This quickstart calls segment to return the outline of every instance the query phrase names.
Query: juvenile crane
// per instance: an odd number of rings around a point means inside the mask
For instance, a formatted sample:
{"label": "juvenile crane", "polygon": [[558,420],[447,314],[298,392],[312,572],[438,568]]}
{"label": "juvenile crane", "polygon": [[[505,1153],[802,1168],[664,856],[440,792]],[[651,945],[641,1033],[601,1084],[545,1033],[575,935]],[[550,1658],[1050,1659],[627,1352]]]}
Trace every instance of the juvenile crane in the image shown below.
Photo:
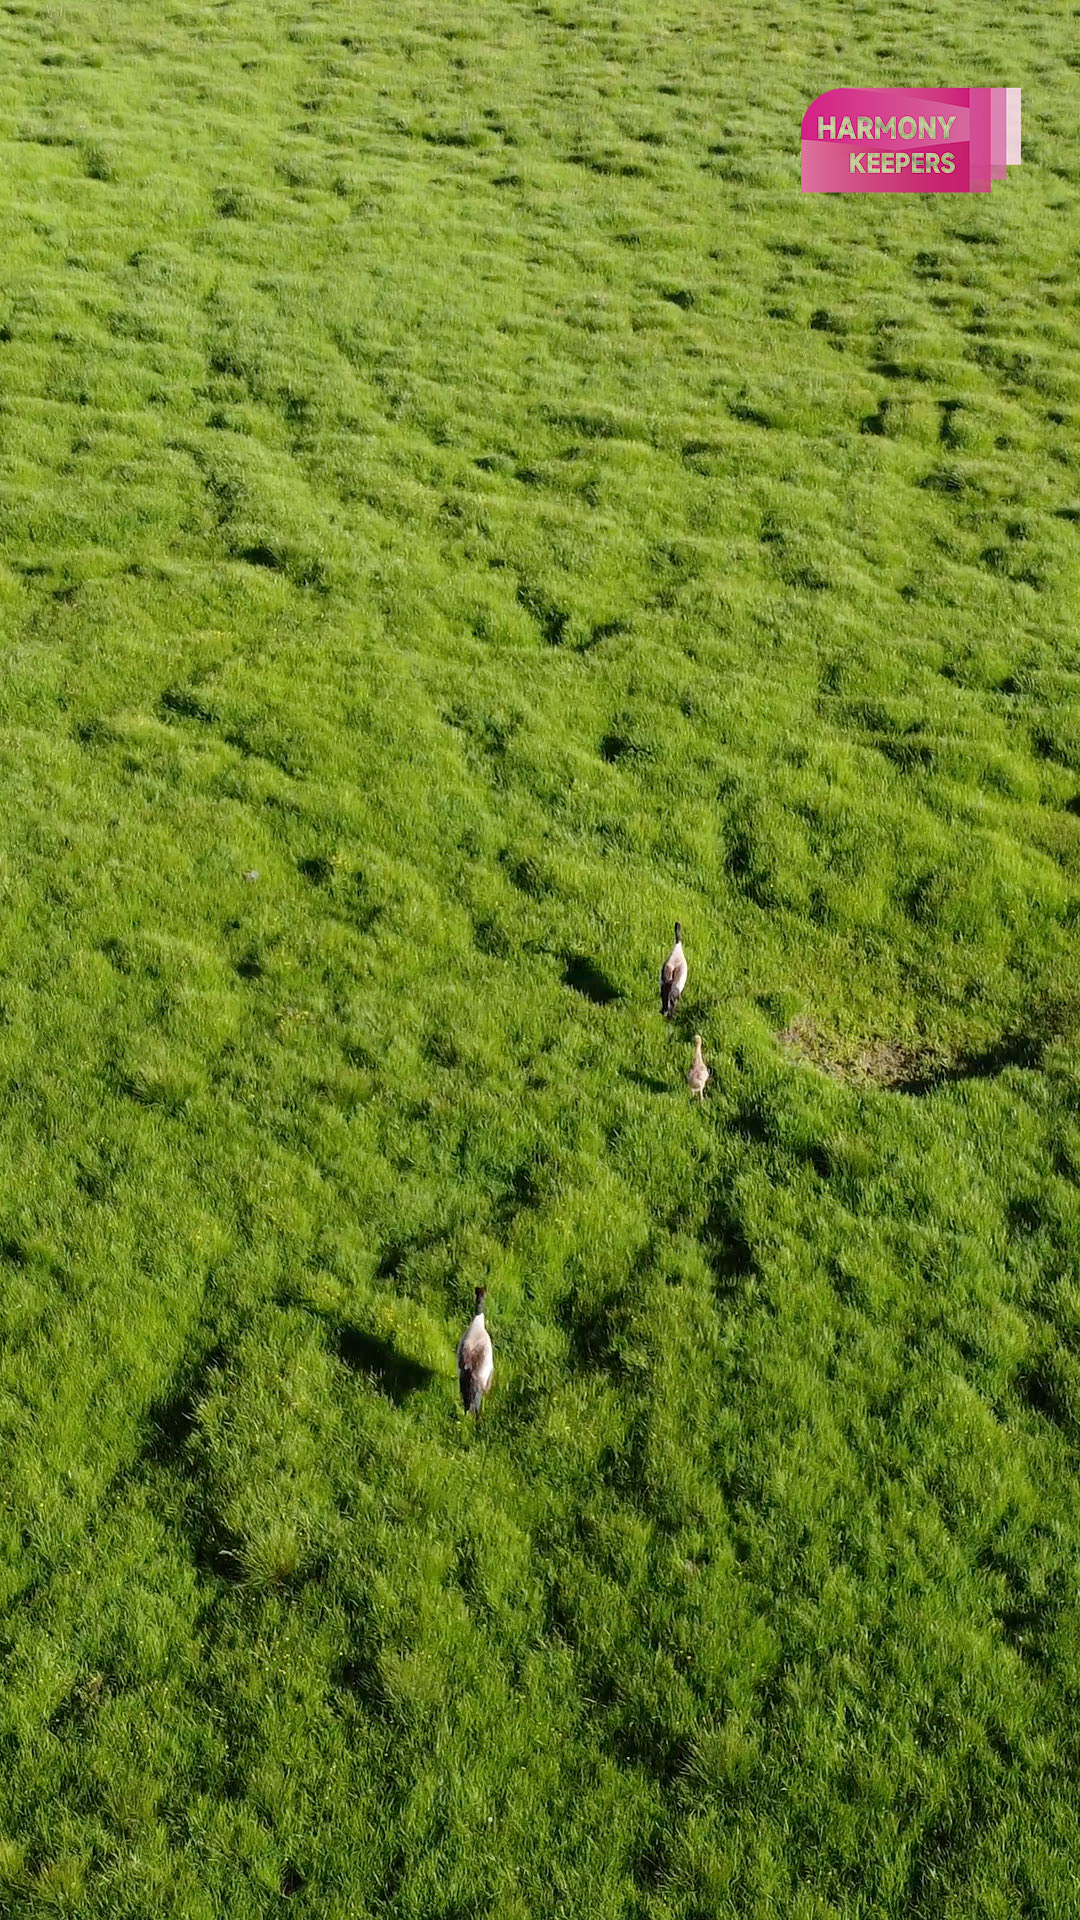
{"label": "juvenile crane", "polygon": [[693,1097],[702,1098],[710,1075],[710,1069],[704,1061],[702,1053],[702,1039],[700,1035],[696,1035],[694,1040],[695,1054],[688,1076],[688,1083]]}
{"label": "juvenile crane", "polygon": [[663,966],[660,979],[660,988],[662,1011],[665,1017],[673,1017],[686,983],[688,968],[682,945],[682,930],[680,922],[675,922],[675,944]]}
{"label": "juvenile crane", "polygon": [[491,1339],[486,1327],[484,1308],[486,1289],[478,1287],[475,1294],[475,1313],[459,1344],[457,1356],[460,1388],[465,1412],[479,1416],[485,1397],[491,1386],[493,1378],[493,1353]]}

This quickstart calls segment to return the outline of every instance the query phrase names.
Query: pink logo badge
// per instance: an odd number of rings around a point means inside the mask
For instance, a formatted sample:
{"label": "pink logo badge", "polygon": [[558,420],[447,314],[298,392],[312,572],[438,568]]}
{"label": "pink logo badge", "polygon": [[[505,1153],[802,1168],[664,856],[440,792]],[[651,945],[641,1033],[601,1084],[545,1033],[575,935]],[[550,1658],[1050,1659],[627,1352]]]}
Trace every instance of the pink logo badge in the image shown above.
{"label": "pink logo badge", "polygon": [[844,88],[822,94],[804,114],[801,131],[802,192],[989,192],[992,179],[1005,179],[1008,166],[1020,164],[1020,89],[990,88],[950,89],[882,88]]}

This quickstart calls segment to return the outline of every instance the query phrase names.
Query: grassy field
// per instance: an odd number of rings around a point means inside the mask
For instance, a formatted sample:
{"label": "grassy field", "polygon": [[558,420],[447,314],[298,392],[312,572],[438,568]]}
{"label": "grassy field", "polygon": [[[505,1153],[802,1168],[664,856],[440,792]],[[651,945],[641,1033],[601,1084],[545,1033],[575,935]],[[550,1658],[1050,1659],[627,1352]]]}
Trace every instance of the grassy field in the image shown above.
{"label": "grassy field", "polygon": [[[8,0],[0,14],[0,625],[0,1911],[110,1920],[367,1920],[1071,1920],[1080,1913],[1080,627],[1080,77],[1076,9],[748,4],[495,0],[189,6]],[[874,82],[1022,86],[1025,161],[987,197],[800,196],[798,123],[818,92]],[[478,1426],[460,1412],[453,1350],[485,1283],[497,1381]],[[674,1026],[661,1021],[656,979],[681,918],[690,980]],[[700,1107],[685,1086],[697,1030],[714,1078]]]}

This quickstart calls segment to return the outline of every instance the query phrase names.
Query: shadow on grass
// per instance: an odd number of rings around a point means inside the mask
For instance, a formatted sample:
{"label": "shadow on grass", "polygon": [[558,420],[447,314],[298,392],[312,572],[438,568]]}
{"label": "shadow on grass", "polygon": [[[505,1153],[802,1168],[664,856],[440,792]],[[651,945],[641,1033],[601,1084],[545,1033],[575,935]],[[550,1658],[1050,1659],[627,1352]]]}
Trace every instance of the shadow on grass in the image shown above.
{"label": "shadow on grass", "polygon": [[199,1405],[217,1385],[227,1360],[225,1348],[219,1344],[195,1362],[186,1366],[178,1375],[169,1394],[150,1407],[147,1418],[150,1433],[142,1450],[142,1459],[172,1471],[191,1474],[192,1462],[186,1448],[196,1426]]}
{"label": "shadow on grass", "polygon": [[1045,1361],[1022,1370],[1017,1376],[1015,1384],[1017,1392],[1023,1404],[1031,1411],[1065,1431],[1072,1427],[1072,1418],[1067,1393],[1050,1363]]}
{"label": "shadow on grass", "polygon": [[399,1352],[392,1340],[385,1340],[376,1332],[367,1332],[297,1294],[285,1289],[276,1299],[281,1308],[296,1308],[321,1322],[327,1331],[327,1344],[349,1372],[366,1375],[386,1398],[399,1407],[413,1394],[420,1394],[434,1379],[434,1368]]}
{"label": "shadow on grass", "polygon": [[1042,1065],[1043,1042],[1031,1036],[1013,1036],[977,1053],[961,1056],[950,1064],[931,1067],[891,1082],[889,1090],[918,1097],[926,1095],[945,1085],[962,1081],[994,1078],[1012,1066],[1035,1071]]}
{"label": "shadow on grass", "polygon": [[220,1344],[186,1361],[176,1373],[170,1391],[147,1410],[147,1434],[135,1467],[136,1474],[161,1473],[176,1487],[182,1502],[184,1526],[194,1564],[200,1573],[215,1576],[232,1584],[245,1578],[244,1547],[239,1536],[226,1527],[217,1509],[213,1487],[199,1448],[191,1444],[198,1427],[200,1405],[218,1388],[229,1362],[227,1348]]}
{"label": "shadow on grass", "polygon": [[347,1627],[347,1651],[333,1674],[334,1687],[368,1713],[385,1720],[393,1718],[393,1703],[388,1693],[379,1660],[379,1639],[370,1598],[357,1596],[346,1603]]}
{"label": "shadow on grass", "polygon": [[351,1373],[368,1377],[378,1390],[399,1407],[413,1394],[427,1388],[436,1377],[434,1369],[400,1352],[390,1340],[342,1321],[332,1313],[290,1293],[279,1296],[279,1304],[300,1308],[322,1323],[327,1332],[329,1346]]}
{"label": "shadow on grass", "polygon": [[604,972],[588,957],[579,953],[564,955],[563,983],[594,1004],[602,1006],[609,1004],[621,998],[619,990]]}
{"label": "shadow on grass", "polygon": [[1057,1570],[1045,1581],[1032,1577],[1031,1569],[1012,1555],[987,1546],[978,1555],[978,1565],[982,1570],[998,1577],[1005,1584],[1004,1603],[995,1609],[1002,1634],[1019,1657],[1028,1665],[1044,1673],[1052,1670],[1052,1649],[1063,1606],[1069,1601],[1068,1589],[1061,1570]]}
{"label": "shadow on grass", "polygon": [[620,1069],[621,1077],[646,1091],[657,1094],[669,1094],[675,1090],[676,1083],[663,1081],[653,1076],[630,1069]]}
{"label": "shadow on grass", "polygon": [[619,1348],[619,1335],[626,1318],[624,1296],[614,1292],[601,1301],[583,1304],[572,1296],[561,1301],[556,1308],[556,1317],[567,1337],[576,1371],[585,1370],[604,1373],[617,1383],[626,1378],[627,1369]]}
{"label": "shadow on grass", "polygon": [[727,1198],[721,1195],[714,1198],[702,1229],[701,1240],[713,1275],[715,1292],[719,1298],[731,1297],[758,1270],[754,1254],[739,1217]]}
{"label": "shadow on grass", "polygon": [[378,1336],[346,1324],[337,1328],[333,1343],[340,1359],[354,1373],[367,1375],[380,1392],[400,1406],[413,1394],[428,1387],[436,1377],[433,1369],[399,1352],[392,1343]]}

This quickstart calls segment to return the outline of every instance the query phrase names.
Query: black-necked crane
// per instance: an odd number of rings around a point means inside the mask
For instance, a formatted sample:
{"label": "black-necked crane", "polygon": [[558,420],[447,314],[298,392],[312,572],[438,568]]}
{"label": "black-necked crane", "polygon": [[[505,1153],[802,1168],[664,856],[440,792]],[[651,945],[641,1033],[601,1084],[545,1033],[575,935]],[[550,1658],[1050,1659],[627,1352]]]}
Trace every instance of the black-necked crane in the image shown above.
{"label": "black-necked crane", "polygon": [[674,1014],[686,983],[688,968],[682,945],[682,930],[680,922],[675,922],[675,944],[663,966],[660,978],[660,988],[662,1011],[667,1018]]}
{"label": "black-necked crane", "polygon": [[479,1416],[485,1397],[491,1386],[493,1378],[493,1354],[491,1338],[486,1326],[484,1308],[486,1289],[478,1287],[475,1294],[475,1313],[459,1344],[457,1356],[460,1388],[465,1411]]}

